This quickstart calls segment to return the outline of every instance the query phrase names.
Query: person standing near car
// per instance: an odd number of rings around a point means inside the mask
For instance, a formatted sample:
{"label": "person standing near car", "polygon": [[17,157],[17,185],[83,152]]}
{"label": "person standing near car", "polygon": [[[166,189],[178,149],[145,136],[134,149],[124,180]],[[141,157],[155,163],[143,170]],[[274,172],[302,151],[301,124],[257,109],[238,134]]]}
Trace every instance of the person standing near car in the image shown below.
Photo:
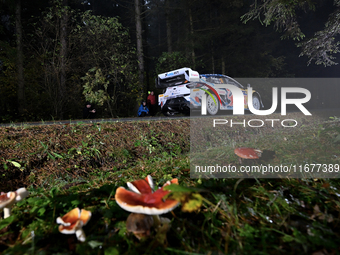
{"label": "person standing near car", "polygon": [[156,112],[156,96],[154,95],[154,91],[151,91],[147,98],[147,106],[149,107],[150,113],[151,116],[155,116]]}

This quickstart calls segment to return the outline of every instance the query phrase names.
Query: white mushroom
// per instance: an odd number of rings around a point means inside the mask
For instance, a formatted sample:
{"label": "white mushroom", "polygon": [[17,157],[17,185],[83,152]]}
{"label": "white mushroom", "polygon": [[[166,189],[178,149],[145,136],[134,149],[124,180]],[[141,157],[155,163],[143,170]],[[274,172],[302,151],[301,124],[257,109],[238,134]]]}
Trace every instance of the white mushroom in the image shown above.
{"label": "white mushroom", "polygon": [[27,188],[19,188],[18,190],[14,192],[10,192],[6,193],[1,192],[0,199],[0,209],[3,209],[4,211],[4,218],[9,218],[7,217],[11,216],[11,210],[14,203],[21,201],[29,195],[29,192],[25,189]]}
{"label": "white mushroom", "polygon": [[56,221],[60,225],[58,229],[60,233],[67,234],[76,234],[77,239],[82,242],[86,241],[86,237],[85,233],[82,228],[84,226],[87,224],[91,217],[91,212],[83,209],[75,208],[66,214],[62,217],[58,217]]}
{"label": "white mushroom", "polygon": [[20,188],[15,192],[16,194],[16,201],[20,201],[27,197],[29,194],[29,192],[25,189],[27,188]]}
{"label": "white mushroom", "polygon": [[0,196],[0,209],[3,209],[4,211],[4,218],[9,218],[7,217],[11,216],[11,211],[12,207],[15,202],[16,194],[15,192],[7,192],[9,193],[5,193]]}

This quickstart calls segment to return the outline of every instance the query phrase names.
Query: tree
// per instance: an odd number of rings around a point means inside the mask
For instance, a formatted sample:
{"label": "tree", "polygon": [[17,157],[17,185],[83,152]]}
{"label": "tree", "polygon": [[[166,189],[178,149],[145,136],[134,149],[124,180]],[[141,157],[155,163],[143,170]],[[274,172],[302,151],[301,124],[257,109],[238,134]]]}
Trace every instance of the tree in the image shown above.
{"label": "tree", "polygon": [[167,52],[163,52],[161,56],[158,59],[156,66],[156,74],[164,73],[173,70],[183,67],[192,66],[192,64],[190,61],[191,59],[186,58],[184,54],[180,52],[170,52],[172,53]]}
{"label": "tree", "polygon": [[166,25],[167,37],[167,41],[168,53],[172,53],[172,36],[171,25],[170,14],[171,16],[169,9],[170,11],[170,0],[165,0],[166,2]]}
{"label": "tree", "polygon": [[15,115],[15,108],[17,108],[17,82],[16,59],[16,48],[12,46],[5,42],[0,41],[0,93],[0,122],[7,122],[11,120],[13,115]]}
{"label": "tree", "polygon": [[141,96],[143,95],[144,77],[144,64],[143,45],[142,26],[141,6],[140,1],[142,0],[134,0],[135,14],[136,29],[137,51],[138,68],[139,78],[140,90]]}
{"label": "tree", "polygon": [[[145,16],[148,11],[145,7],[148,1],[140,0],[112,0],[120,11],[119,12],[120,21],[126,26],[130,26],[129,27],[130,34],[133,39],[132,39],[135,44],[137,61],[138,65],[138,70],[139,96],[140,97],[138,101],[144,96],[145,86],[146,61],[145,58]],[[138,107],[140,102],[135,106]]]}
{"label": "tree", "polygon": [[15,6],[16,12],[15,10],[16,16],[16,32],[17,40],[16,38],[17,46],[17,64],[18,80],[17,93],[18,107],[18,111],[20,115],[24,114],[25,103],[24,84],[24,67],[23,46],[23,35],[21,19],[21,0],[16,0],[16,8]]}
{"label": "tree", "polygon": [[[102,77],[106,80],[103,84],[90,88],[93,92],[101,90],[103,85],[107,85],[106,90],[112,100],[109,101],[110,105],[105,102],[105,108],[97,115],[108,116],[121,116],[130,111],[126,107],[122,110],[120,104],[127,101],[127,95],[131,96],[131,101],[135,96],[135,90],[138,83],[136,79],[137,75],[137,62],[134,48],[132,47],[128,31],[119,23],[117,18],[93,15],[91,11],[80,12],[73,9],[62,2],[54,0],[54,5],[46,10],[36,23],[32,25],[34,32],[31,37],[30,47],[32,52],[31,60],[38,61],[40,70],[37,79],[40,85],[39,89],[47,96],[47,100],[53,109],[52,116],[59,119],[63,116],[71,116],[76,117],[77,109],[81,109],[85,99],[89,94],[83,94],[85,82],[81,77],[93,77],[89,70],[101,70]],[[66,38],[63,27],[67,32]]]}
{"label": "tree", "polygon": [[4,2],[7,6],[8,4],[9,8],[15,12],[15,27],[17,56],[16,57],[17,80],[17,98],[18,112],[21,116],[22,115],[24,114],[25,104],[25,96],[24,89],[25,91],[24,70],[24,66],[23,43],[23,38],[22,21],[21,23],[22,15],[22,11],[21,0],[1,0],[1,2]]}
{"label": "tree", "polygon": [[[243,1],[234,1],[216,0],[212,1],[204,0],[185,0],[187,1],[173,0],[162,1],[156,0],[151,0],[148,4],[151,10],[159,15],[148,16],[147,19],[148,28],[151,28],[147,35],[153,35],[147,41],[151,48],[149,52],[156,55],[157,65],[157,73],[168,71],[162,67],[171,66],[175,69],[183,67],[179,65],[176,66],[170,65],[176,62],[172,55],[163,52],[169,52],[168,32],[169,22],[173,40],[171,40],[172,46],[171,48],[174,55],[179,54],[186,60],[187,66],[200,72],[205,73],[221,73],[236,77],[261,77],[286,76],[283,72],[285,60],[281,53],[276,52],[282,44],[277,34],[273,33],[269,34],[260,24],[254,23],[247,25],[243,24],[240,20],[240,16],[244,13]],[[156,28],[161,24],[161,30]],[[159,31],[159,38],[155,31]]]}
{"label": "tree", "polygon": [[[255,2],[247,13],[242,16],[242,20],[246,23],[250,20],[259,19],[261,23],[267,26],[273,23],[276,30],[283,32],[282,39],[290,38],[300,42],[296,45],[302,48],[300,56],[308,56],[308,65],[314,61],[317,64],[322,64],[325,66],[329,66],[337,64],[334,60],[335,59],[334,54],[338,54],[339,50],[338,46],[340,42],[334,38],[340,34],[340,0],[334,0],[335,11],[329,14],[328,19],[323,29],[314,33],[314,36],[307,38],[301,28],[298,18],[301,11],[315,11],[318,7],[315,2],[308,0],[262,0],[262,3]],[[320,1],[321,4],[326,1]]]}
{"label": "tree", "polygon": [[113,17],[105,17],[92,15],[91,12],[86,12],[81,15],[83,25],[77,27],[77,31],[76,35],[79,39],[77,52],[80,51],[78,57],[80,61],[77,65],[85,65],[82,69],[86,69],[86,75],[82,77],[83,83],[83,90],[86,100],[101,106],[106,105],[111,117],[122,116],[134,112],[134,104],[128,103],[136,101],[140,92],[140,88],[138,80],[138,72],[135,49],[132,47],[128,31],[119,23],[117,18]]}
{"label": "tree", "polygon": [[[45,10],[40,17],[34,17],[38,21],[31,23],[33,33],[29,36],[30,40],[28,44],[32,55],[31,58],[40,63],[41,73],[40,77],[37,77],[40,84],[40,90],[44,91],[48,96],[48,100],[54,112],[50,113],[54,118],[63,119],[71,94],[69,94],[66,87],[67,77],[71,64],[70,57],[67,53],[70,49],[67,47],[74,47],[67,42],[72,38],[72,34],[66,32],[76,23],[76,12],[66,5],[68,1],[62,0],[53,0],[50,7]],[[72,19],[67,18],[72,15]]]}
{"label": "tree", "polygon": [[63,0],[62,4],[63,4],[64,8],[63,6],[60,19],[60,53],[59,57],[60,67],[60,80],[59,85],[60,85],[58,97],[58,101],[60,102],[59,119],[63,119],[64,115],[64,105],[65,99],[64,101],[66,91],[67,73],[67,68],[68,48],[67,41],[68,33],[67,28],[68,30],[69,8],[67,8],[68,2],[68,0]]}

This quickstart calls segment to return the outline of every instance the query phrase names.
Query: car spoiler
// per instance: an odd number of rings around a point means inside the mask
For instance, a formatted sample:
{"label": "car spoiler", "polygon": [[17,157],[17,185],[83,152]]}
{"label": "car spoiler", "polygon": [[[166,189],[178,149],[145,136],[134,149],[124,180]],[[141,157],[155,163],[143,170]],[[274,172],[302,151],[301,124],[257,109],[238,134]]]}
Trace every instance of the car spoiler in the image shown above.
{"label": "car spoiler", "polygon": [[199,74],[198,72],[186,67],[183,68],[164,73],[158,75],[156,79],[156,88],[164,88],[186,84],[192,82],[198,82],[199,80]]}

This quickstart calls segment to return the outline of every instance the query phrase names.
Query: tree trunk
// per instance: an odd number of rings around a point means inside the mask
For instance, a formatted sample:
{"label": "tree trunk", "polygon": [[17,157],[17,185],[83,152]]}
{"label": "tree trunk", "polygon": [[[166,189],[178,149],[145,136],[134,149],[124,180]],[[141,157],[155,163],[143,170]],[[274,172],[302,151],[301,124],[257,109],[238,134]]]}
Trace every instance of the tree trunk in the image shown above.
{"label": "tree trunk", "polygon": [[193,25],[193,21],[191,8],[189,8],[189,13],[190,29],[190,35],[191,51],[191,55],[193,66],[194,70],[195,68],[195,58],[194,43],[193,38],[194,32]]}
{"label": "tree trunk", "polygon": [[212,70],[211,70],[214,75],[215,72],[215,65],[214,50],[214,43],[215,42],[211,41],[211,64]]}
{"label": "tree trunk", "polygon": [[135,0],[135,15],[136,29],[137,49],[137,54],[139,77],[140,95],[143,96],[144,72],[144,66],[143,49],[142,30],[141,8],[140,1],[140,0]]}
{"label": "tree trunk", "polygon": [[221,62],[222,70],[222,74],[226,74],[225,67],[225,60],[223,56],[222,59],[222,64]]}
{"label": "tree trunk", "polygon": [[60,41],[61,45],[60,54],[60,75],[58,103],[59,105],[59,118],[63,120],[64,114],[64,108],[66,92],[66,65],[68,52],[67,51],[67,32],[68,16],[68,12],[67,8],[68,0],[63,0],[63,9],[64,11],[61,18],[60,31]]}
{"label": "tree trunk", "polygon": [[18,111],[21,116],[22,115],[24,114],[25,103],[24,82],[24,69],[23,56],[22,35],[21,12],[21,0],[17,0],[16,5],[16,31],[17,53],[17,62],[18,82],[17,89]]}
{"label": "tree trunk", "polygon": [[166,0],[166,21],[167,37],[167,41],[168,53],[172,53],[172,37],[171,28],[170,13],[169,4],[169,0]]}

